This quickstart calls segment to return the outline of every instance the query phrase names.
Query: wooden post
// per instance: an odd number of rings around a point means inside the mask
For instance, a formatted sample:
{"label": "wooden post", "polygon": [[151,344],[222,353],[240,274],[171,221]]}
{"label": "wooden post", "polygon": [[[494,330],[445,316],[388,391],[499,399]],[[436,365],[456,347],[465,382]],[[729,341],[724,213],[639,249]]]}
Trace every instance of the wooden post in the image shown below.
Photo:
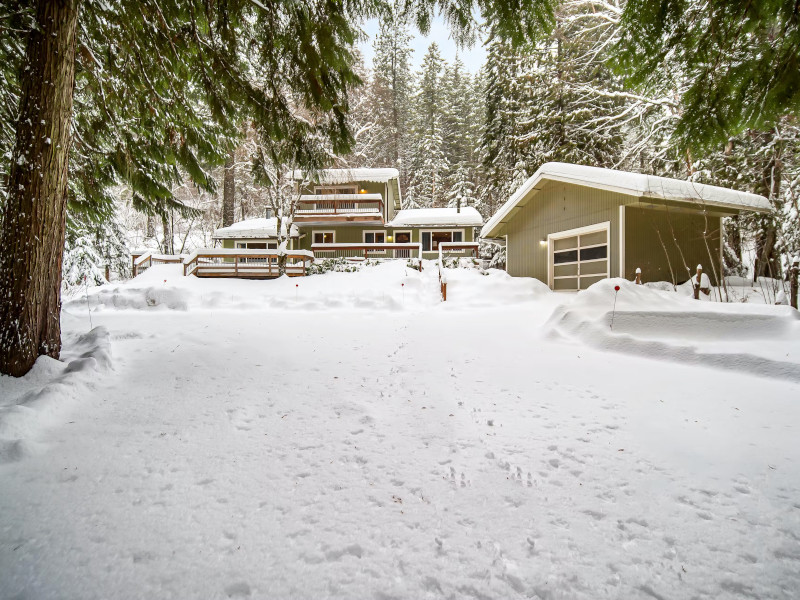
{"label": "wooden post", "polygon": [[800,271],[800,255],[796,255],[793,260],[790,272],[790,304],[794,309],[798,309],[798,271]]}
{"label": "wooden post", "polygon": [[239,257],[237,254],[235,257],[235,276],[238,277],[238,271]]}
{"label": "wooden post", "polygon": [[700,288],[702,279],[702,265],[697,265],[696,280],[692,280],[693,288],[693,295],[694,299],[699,299]]}
{"label": "wooden post", "polygon": [[441,288],[442,300],[445,301],[447,300],[447,285],[446,281],[441,283]]}
{"label": "wooden post", "polygon": [[641,268],[637,268],[635,272],[635,284],[640,285],[642,285],[641,274]]}

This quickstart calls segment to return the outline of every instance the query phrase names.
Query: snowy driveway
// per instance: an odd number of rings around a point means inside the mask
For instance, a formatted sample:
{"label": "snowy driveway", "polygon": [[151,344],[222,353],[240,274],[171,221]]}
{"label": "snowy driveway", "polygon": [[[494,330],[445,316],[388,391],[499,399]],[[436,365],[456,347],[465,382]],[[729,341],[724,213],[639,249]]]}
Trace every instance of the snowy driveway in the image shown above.
{"label": "snowy driveway", "polygon": [[[595,350],[541,335],[552,306],[532,304],[467,309],[447,305],[404,311],[108,311],[92,317],[111,332],[114,369],[90,384],[67,418],[44,435],[45,451],[0,466],[0,597],[37,598],[580,598],[795,598],[800,587],[800,386],[794,383]],[[86,330],[83,318],[67,316],[66,331]]]}

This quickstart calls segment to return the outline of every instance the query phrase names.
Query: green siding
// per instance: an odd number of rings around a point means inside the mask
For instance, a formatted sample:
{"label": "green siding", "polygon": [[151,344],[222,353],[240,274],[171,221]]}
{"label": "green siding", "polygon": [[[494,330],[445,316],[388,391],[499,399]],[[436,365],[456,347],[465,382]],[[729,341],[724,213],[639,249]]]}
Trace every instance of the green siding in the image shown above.
{"label": "green siding", "polygon": [[641,268],[644,281],[667,281],[679,284],[688,280],[694,274],[698,264],[702,264],[713,285],[717,284],[716,274],[721,273],[720,216],[708,216],[666,207],[658,209],[627,206],[625,214],[625,277],[632,280],[635,276],[635,268]]}
{"label": "green siding", "polygon": [[[606,222],[610,223],[609,269],[612,277],[621,276],[633,281],[636,267],[642,268],[644,281],[672,281],[671,266],[678,284],[690,278],[686,265],[693,275],[697,264],[702,264],[715,285],[714,269],[720,274],[720,215],[712,213],[707,217],[685,206],[654,201],[584,186],[546,181],[538,192],[532,194],[507,223],[507,270],[511,275],[534,277],[546,283],[548,279],[548,246],[540,243],[550,234]],[[624,268],[620,274],[620,234],[624,237]],[[620,208],[625,205],[624,231],[621,232]]]}
{"label": "green siding", "polygon": [[[335,243],[348,243],[359,244],[363,243],[363,231],[385,231],[387,236],[391,236],[394,243],[394,235],[396,231],[411,231],[412,243],[420,243],[420,230],[449,229],[460,229],[464,231],[464,241],[474,241],[474,227],[429,227],[417,228],[409,227],[387,228],[379,225],[363,226],[346,226],[308,225],[299,225],[301,235],[300,248],[310,250],[313,238],[312,231],[335,231]],[[423,257],[428,258],[439,257],[437,252],[426,252]]]}
{"label": "green siding", "polygon": [[547,181],[512,218],[506,226],[508,244],[507,251],[507,270],[511,275],[533,277],[546,283],[548,279],[548,247],[540,243],[549,234],[610,221],[610,245],[609,249],[610,271],[612,277],[619,276],[619,205],[638,201],[635,197],[583,186]]}

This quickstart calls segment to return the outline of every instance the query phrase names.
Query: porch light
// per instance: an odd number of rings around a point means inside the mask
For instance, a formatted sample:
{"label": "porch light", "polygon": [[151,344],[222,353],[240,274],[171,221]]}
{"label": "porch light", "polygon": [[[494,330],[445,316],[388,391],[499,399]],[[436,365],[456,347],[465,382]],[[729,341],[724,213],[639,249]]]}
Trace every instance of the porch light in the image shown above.
{"label": "porch light", "polygon": [[548,243],[547,239],[541,239],[539,243],[540,243],[541,246],[547,246],[548,244]]}
{"label": "porch light", "polygon": [[393,241],[393,237],[390,235],[386,236],[387,242],[391,243]]}
{"label": "porch light", "polygon": [[363,188],[361,189],[360,189],[359,193],[362,194],[366,194],[367,192],[367,190]]}

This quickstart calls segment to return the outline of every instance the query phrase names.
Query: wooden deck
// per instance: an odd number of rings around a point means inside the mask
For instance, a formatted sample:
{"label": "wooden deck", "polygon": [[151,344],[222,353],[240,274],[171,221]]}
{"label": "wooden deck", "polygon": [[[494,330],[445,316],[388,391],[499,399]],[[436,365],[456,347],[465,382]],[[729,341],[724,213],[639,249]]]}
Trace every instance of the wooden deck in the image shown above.
{"label": "wooden deck", "polygon": [[[278,260],[281,255],[278,250],[252,250],[205,249],[195,252],[184,261],[184,276],[193,275],[200,277],[213,277],[257,279],[265,279],[276,278],[280,276],[280,271]],[[292,277],[305,276],[307,267],[313,260],[313,254],[307,251],[288,251],[286,255],[285,275]]]}
{"label": "wooden deck", "polygon": [[182,264],[184,276],[193,275],[197,277],[220,278],[270,279],[281,276],[278,262],[281,256],[286,257],[285,274],[290,277],[306,276],[307,268],[316,259],[335,258],[355,261],[374,260],[413,260],[422,270],[422,259],[425,254],[438,254],[440,263],[443,256],[454,257],[478,256],[478,242],[443,243],[435,251],[423,250],[420,243],[346,244],[312,244],[312,250],[293,250],[286,252],[275,250],[208,248],[200,249],[186,257],[178,256],[158,255],[147,253],[136,257],[133,262],[133,272],[134,276],[142,273],[154,264]]}

